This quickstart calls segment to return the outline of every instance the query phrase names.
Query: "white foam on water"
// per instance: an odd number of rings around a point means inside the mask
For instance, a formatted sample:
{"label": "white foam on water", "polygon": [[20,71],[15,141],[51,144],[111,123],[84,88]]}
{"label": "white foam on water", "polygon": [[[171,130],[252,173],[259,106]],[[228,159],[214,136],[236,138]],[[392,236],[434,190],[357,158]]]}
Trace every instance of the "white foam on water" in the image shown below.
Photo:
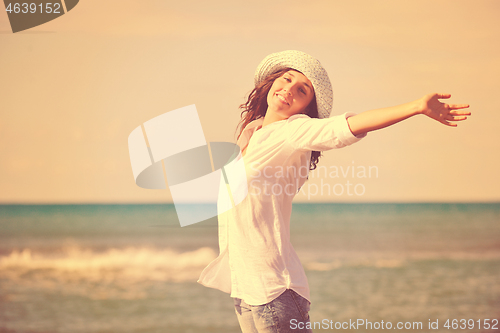
{"label": "white foam on water", "polygon": [[218,255],[212,248],[203,247],[191,252],[180,252],[169,249],[136,248],[132,247],[121,249],[112,248],[104,252],[95,252],[90,249],[75,247],[69,247],[57,254],[46,254],[33,252],[29,249],[11,252],[9,255],[0,257],[0,276],[4,283],[5,290],[10,290],[14,296],[26,293],[28,289],[39,290],[58,290],[66,294],[84,295],[93,299],[110,298],[119,298],[132,299],[143,298],[147,296],[147,287],[159,282],[191,282],[195,283],[204,267]]}
{"label": "white foam on water", "polygon": [[411,262],[417,261],[436,260],[452,260],[461,261],[465,260],[476,261],[500,260],[500,252],[496,251],[482,252],[473,253],[469,252],[451,252],[443,251],[439,252],[431,251],[420,251],[418,252],[403,253],[389,252],[367,252],[331,253],[330,256],[337,258],[332,260],[317,260],[318,254],[307,253],[302,257],[303,261],[303,265],[306,270],[315,271],[329,271],[345,267],[363,267],[386,268],[391,268],[402,267]]}

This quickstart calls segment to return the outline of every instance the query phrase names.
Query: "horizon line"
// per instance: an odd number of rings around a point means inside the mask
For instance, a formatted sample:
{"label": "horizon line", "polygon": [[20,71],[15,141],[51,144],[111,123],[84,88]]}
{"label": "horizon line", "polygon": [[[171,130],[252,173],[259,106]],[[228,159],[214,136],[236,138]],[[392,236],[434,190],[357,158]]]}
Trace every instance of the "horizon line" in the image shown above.
{"label": "horizon line", "polygon": [[[500,200],[464,201],[419,201],[366,201],[358,202],[340,201],[330,202],[326,201],[306,202],[293,202],[293,204],[500,204]],[[48,202],[44,203],[36,202],[0,202],[0,206],[47,206],[54,205],[52,206],[87,205],[170,205],[175,206],[174,202]]]}

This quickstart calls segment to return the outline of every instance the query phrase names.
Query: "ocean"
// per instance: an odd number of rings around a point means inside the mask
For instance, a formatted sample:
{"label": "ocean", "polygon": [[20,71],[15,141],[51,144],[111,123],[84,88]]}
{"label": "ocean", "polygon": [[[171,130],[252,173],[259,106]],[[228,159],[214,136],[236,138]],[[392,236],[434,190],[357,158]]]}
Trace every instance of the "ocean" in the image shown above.
{"label": "ocean", "polygon": [[[83,205],[0,205],[0,333],[44,333],[48,332],[103,333],[111,332],[138,333],[240,332],[230,295],[195,283],[203,268],[218,255],[217,219],[181,228],[173,205]],[[291,238],[308,276],[312,301],[310,316],[317,332],[350,331],[465,332],[500,332],[500,203],[452,203],[378,204],[294,203],[291,224]]]}

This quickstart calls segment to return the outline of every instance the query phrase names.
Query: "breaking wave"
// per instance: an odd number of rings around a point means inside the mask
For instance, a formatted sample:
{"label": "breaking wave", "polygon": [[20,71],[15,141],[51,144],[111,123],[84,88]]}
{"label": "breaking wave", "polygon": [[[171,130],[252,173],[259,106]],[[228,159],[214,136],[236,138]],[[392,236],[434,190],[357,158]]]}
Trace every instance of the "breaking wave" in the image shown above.
{"label": "breaking wave", "polygon": [[202,270],[211,261],[216,258],[217,254],[213,249],[205,247],[189,252],[179,252],[168,249],[161,250],[148,248],[138,248],[110,249],[104,252],[95,252],[90,249],[72,247],[63,249],[60,253],[52,254],[33,252],[28,248],[21,251],[13,251],[9,255],[0,257],[0,279],[6,288],[3,290],[9,290],[16,294],[16,290],[25,289],[59,291],[66,294],[83,295],[93,298],[107,298],[112,297],[132,299],[146,297],[147,288],[159,282],[196,282]]}

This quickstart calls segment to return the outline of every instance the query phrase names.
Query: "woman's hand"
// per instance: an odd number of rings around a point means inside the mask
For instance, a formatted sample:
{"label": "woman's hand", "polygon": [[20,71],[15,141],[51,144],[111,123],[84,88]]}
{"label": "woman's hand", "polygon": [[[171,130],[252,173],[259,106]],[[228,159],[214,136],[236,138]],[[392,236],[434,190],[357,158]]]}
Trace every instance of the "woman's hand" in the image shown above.
{"label": "woman's hand", "polygon": [[456,127],[457,125],[451,121],[459,121],[467,119],[466,115],[472,115],[467,111],[454,111],[470,107],[466,104],[455,105],[442,103],[437,99],[446,99],[452,96],[449,94],[435,94],[429,94],[417,100],[397,106],[367,111],[348,118],[347,123],[352,133],[356,136],[361,134],[390,126],[403,120],[418,114],[424,114],[446,125]]}
{"label": "woman's hand", "polygon": [[418,100],[419,104],[419,113],[424,114],[429,117],[438,121],[448,126],[456,127],[458,125],[456,123],[452,123],[452,121],[459,121],[466,120],[468,115],[472,114],[468,111],[455,111],[461,109],[467,108],[470,106],[467,104],[446,104],[439,101],[439,99],[447,99],[452,96],[449,94],[443,94],[433,93],[425,96]]}

